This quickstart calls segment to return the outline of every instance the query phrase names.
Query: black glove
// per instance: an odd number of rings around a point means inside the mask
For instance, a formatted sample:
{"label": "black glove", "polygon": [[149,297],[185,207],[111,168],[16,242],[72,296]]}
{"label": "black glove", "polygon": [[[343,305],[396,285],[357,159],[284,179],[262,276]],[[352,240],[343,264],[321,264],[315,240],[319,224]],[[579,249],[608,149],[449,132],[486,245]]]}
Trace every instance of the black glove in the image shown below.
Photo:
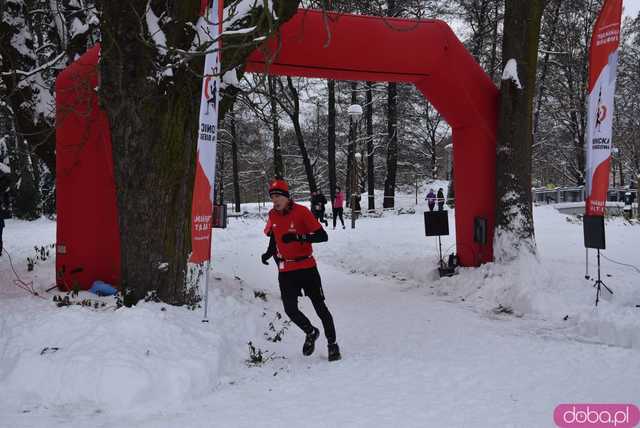
{"label": "black glove", "polygon": [[287,233],[282,236],[282,240],[284,243],[288,243],[296,241],[302,242],[306,242],[310,240],[309,239],[308,235],[304,234]]}
{"label": "black glove", "polygon": [[272,256],[270,254],[266,253],[265,253],[261,255],[261,260],[264,265],[268,265],[269,264],[268,261]]}

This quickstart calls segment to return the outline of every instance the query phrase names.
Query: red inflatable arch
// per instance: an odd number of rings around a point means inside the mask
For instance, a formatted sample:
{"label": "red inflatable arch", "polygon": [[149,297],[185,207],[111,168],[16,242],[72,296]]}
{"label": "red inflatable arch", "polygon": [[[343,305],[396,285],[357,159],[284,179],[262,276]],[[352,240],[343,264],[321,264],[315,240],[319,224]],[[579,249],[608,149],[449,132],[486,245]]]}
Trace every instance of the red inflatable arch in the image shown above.
{"label": "red inflatable arch", "polygon": [[[499,92],[490,78],[476,62],[445,22],[437,20],[413,20],[337,14],[325,14],[319,11],[301,10],[281,29],[281,39],[272,39],[264,53],[259,50],[251,54],[245,71],[342,80],[394,81],[414,84],[452,127],[455,182],[457,251],[462,266],[475,266],[493,259],[492,241],[495,215],[495,183],[496,135]],[[474,217],[487,218],[487,244],[483,246],[473,241]],[[274,59],[269,52],[276,52]]]}
{"label": "red inflatable arch", "polygon": [[[455,173],[457,252],[462,266],[475,266],[493,259],[492,241],[495,215],[495,147],[499,91],[445,22],[434,20],[412,20],[336,14],[302,9],[282,27],[280,39],[275,37],[266,43],[266,48],[255,51],[247,62],[246,71],[271,74],[347,80],[413,83],[452,127]],[[94,48],[60,74],[56,86],[58,112],[57,133],[58,175],[57,179],[58,245],[56,265],[65,286],[76,281],[86,289],[95,278],[118,284],[120,254],[110,138],[106,115],[98,109],[94,90],[98,48]],[[474,220],[477,216],[488,220],[487,245],[478,244],[473,238]],[[79,86],[78,81],[87,82]]]}
{"label": "red inflatable arch", "polygon": [[99,108],[95,89],[98,85],[97,66],[100,46],[95,46],[58,75],[56,82],[56,206],[57,213],[56,260],[57,284],[61,290],[67,291],[76,287],[87,289],[97,279],[113,284],[118,284],[120,275],[120,243],[112,157],[110,129],[107,114]]}

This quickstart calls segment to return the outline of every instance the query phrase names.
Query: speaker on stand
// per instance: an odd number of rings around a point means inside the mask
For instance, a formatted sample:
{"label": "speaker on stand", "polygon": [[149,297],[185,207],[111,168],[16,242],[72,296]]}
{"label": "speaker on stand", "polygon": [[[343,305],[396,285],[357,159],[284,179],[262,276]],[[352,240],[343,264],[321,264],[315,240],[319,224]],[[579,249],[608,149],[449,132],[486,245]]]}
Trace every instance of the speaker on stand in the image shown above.
{"label": "speaker on stand", "polygon": [[[438,269],[440,276],[451,276],[455,274],[455,268],[458,263],[445,263],[443,259],[442,253],[441,236],[449,235],[448,215],[448,211],[444,210],[440,211],[424,211],[425,236],[437,236],[438,240],[439,256],[439,265]],[[449,258],[454,261],[458,258],[454,256]]]}
{"label": "speaker on stand", "polygon": [[597,249],[597,279],[594,284],[596,288],[596,295],[595,306],[597,306],[599,302],[600,291],[603,286],[609,293],[613,294],[613,291],[601,280],[600,265],[600,250],[605,248],[605,235],[604,216],[592,216],[586,215],[583,217],[584,235],[584,242],[585,248]]}

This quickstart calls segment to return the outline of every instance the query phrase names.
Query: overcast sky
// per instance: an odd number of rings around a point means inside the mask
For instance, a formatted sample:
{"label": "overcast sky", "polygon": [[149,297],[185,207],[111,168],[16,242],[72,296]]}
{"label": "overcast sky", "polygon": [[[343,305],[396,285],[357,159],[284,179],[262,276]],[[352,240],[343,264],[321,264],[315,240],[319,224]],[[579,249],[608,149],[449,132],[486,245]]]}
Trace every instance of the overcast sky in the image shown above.
{"label": "overcast sky", "polygon": [[623,14],[626,16],[636,17],[638,13],[640,10],[640,0],[623,0]]}

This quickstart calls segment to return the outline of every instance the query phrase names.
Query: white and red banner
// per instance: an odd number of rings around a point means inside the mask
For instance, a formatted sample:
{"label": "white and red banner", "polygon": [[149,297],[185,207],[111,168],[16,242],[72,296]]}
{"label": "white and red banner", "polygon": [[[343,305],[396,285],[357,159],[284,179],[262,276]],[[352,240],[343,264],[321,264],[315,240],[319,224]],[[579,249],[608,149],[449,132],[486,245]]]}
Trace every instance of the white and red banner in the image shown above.
{"label": "white and red banner", "polygon": [[586,215],[604,215],[609,180],[614,99],[618,58],[622,7],[622,0],[605,0],[604,4],[597,19],[593,30],[589,54],[589,90],[586,139]]}
{"label": "white and red banner", "polygon": [[[206,55],[200,107],[197,150],[197,160],[192,203],[192,252],[189,262],[200,263],[210,259],[211,245],[212,218],[214,195],[218,114],[220,75],[220,44],[218,40],[218,47],[215,52],[211,52]],[[200,35],[200,44],[219,39],[221,17],[221,0],[202,0],[201,15],[207,19],[201,18],[198,25],[204,27],[198,31]],[[214,46],[209,46],[208,51],[214,50]]]}

